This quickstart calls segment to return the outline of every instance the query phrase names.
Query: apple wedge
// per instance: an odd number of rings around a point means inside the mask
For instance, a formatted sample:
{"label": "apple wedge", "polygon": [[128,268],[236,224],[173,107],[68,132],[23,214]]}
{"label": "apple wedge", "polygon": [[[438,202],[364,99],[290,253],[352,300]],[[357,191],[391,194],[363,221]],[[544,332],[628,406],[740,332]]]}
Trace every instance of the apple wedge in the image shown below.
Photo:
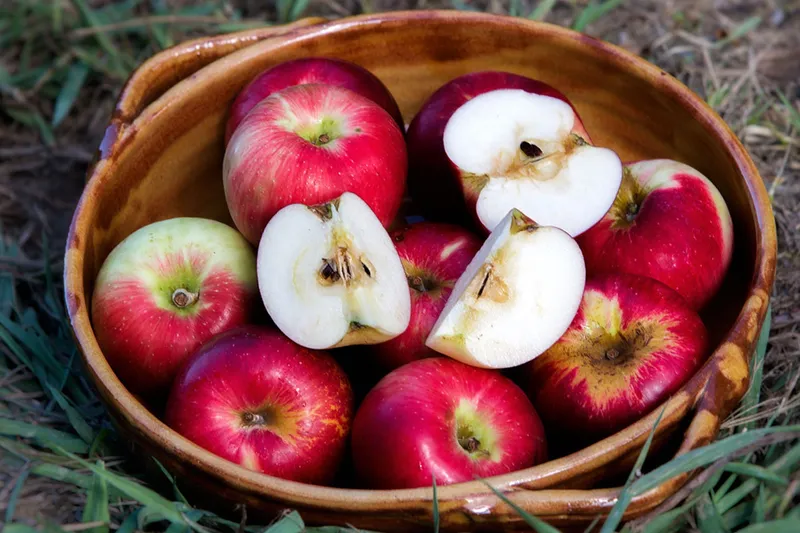
{"label": "apple wedge", "polygon": [[583,256],[575,240],[560,228],[538,225],[519,210],[513,208],[499,223],[457,281],[452,293],[426,341],[427,346],[440,353],[473,366],[498,369],[514,367],[532,360],[553,345],[568,328],[579,307],[585,284],[586,274]]}
{"label": "apple wedge", "polygon": [[294,342],[310,349],[324,349],[359,344],[375,344],[396,337],[405,331],[410,321],[410,297],[405,273],[399,256],[388,233],[372,210],[357,194],[347,192],[327,203],[310,206],[295,204],[284,207],[268,223],[261,237],[257,254],[257,274],[260,293],[268,313],[280,330]]}
{"label": "apple wedge", "polygon": [[456,167],[465,196],[475,202],[475,215],[486,231],[491,231],[512,208],[517,208],[542,226],[556,226],[574,237],[590,228],[604,216],[614,201],[622,179],[622,163],[614,150],[591,145],[580,133],[583,129],[571,105],[556,97],[528,92],[521,89],[497,89],[474,97],[459,107],[448,120],[443,133],[444,150],[452,165]]}

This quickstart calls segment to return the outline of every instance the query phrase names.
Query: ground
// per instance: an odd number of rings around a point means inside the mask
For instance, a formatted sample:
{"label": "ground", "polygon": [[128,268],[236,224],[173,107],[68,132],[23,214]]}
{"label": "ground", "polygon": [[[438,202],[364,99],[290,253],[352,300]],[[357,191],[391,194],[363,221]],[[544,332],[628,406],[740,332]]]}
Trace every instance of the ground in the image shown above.
{"label": "ground", "polygon": [[[139,505],[129,498],[115,499],[108,519],[97,499],[107,484],[73,459],[41,447],[48,438],[65,438],[65,432],[104,447],[107,433],[103,410],[77,372],[63,372],[75,362],[75,349],[63,320],[60,280],[65,235],[89,165],[102,136],[119,89],[132,68],[155,51],[189,37],[312,15],[336,17],[367,11],[435,8],[470,9],[535,18],[575,28],[624,47],[665,69],[700,95],[728,122],[753,157],[770,194],[778,230],[778,268],[772,303],[772,317],[758,407],[735,413],[724,428],[731,432],[748,422],[777,426],[797,423],[800,398],[796,385],[800,372],[800,42],[800,2],[772,0],[563,1],[499,0],[280,0],[270,3],[252,1],[172,1],[6,0],[0,4],[0,276],[0,435],[0,445],[5,451],[0,466],[0,523],[76,531],[110,521],[113,529]],[[800,477],[785,448],[763,447],[746,460],[766,468],[747,474],[763,485],[734,501],[724,479],[710,491],[703,492],[680,527],[686,530],[732,531],[749,523],[748,510],[760,521],[793,518]],[[102,469],[135,473],[127,459],[105,456]],[[63,447],[85,456],[85,441],[62,443]],[[781,473],[777,486],[766,482],[765,472]],[[720,517],[720,524],[709,518],[709,500]],[[55,379],[61,388],[42,390],[42,383]],[[54,436],[42,428],[56,428],[64,432]],[[774,466],[783,453],[784,466]]]}

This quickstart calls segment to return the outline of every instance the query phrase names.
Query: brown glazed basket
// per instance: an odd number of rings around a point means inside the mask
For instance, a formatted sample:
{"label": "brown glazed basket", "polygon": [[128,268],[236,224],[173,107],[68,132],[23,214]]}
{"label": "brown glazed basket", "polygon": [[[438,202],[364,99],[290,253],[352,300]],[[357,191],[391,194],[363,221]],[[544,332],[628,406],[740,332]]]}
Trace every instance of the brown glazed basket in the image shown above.
{"label": "brown glazed basket", "polygon": [[[320,55],[351,60],[367,68],[384,81],[395,96],[408,123],[432,91],[458,75],[477,70],[506,70],[540,79],[562,90],[572,100],[596,143],[617,150],[623,160],[663,157],[676,159],[696,167],[717,185],[730,208],[734,222],[735,256],[723,288],[703,313],[715,349],[705,364],[683,388],[650,415],[605,440],[537,466],[486,480],[522,508],[561,528],[582,531],[595,517],[606,515],[616,501],[620,486],[662,409],[663,415],[655,436],[657,462],[706,444],[716,437],[721,422],[737,405],[749,385],[749,362],[768,307],[775,269],[776,235],[769,199],[753,162],[728,126],[696,95],[665,72],[620,48],[559,27],[515,18],[453,11],[414,11],[352,17],[338,20],[307,19],[295,24],[193,41],[166,51],[145,62],[125,86],[74,216],[65,255],[65,295],[72,326],[87,372],[121,431],[144,453],[157,457],[203,505],[232,514],[237,504],[246,504],[249,518],[269,517],[286,508],[298,509],[308,524],[339,524],[384,531],[431,530],[433,489],[378,491],[305,485],[252,472],[212,455],[172,431],[125,389],[108,365],[93,334],[88,306],[96,273],[110,250],[132,231],[154,221],[177,216],[210,217],[230,223],[222,188],[223,133],[228,106],[239,90],[260,71],[279,62],[301,56]],[[442,530],[509,529],[525,526],[519,515],[479,481],[438,487]],[[625,516],[631,518],[654,510],[690,478],[682,475],[632,500]]]}

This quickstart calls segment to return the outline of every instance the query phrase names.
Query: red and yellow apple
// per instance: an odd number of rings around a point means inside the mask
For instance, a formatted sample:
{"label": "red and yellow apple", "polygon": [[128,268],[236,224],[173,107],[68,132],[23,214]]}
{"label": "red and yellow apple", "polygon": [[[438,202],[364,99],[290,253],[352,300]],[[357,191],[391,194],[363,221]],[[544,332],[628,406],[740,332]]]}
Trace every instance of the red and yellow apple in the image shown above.
{"label": "red and yellow apple", "polygon": [[578,238],[590,273],[616,271],[641,275],[657,279],[678,292],[696,309],[701,309],[714,295],[721,285],[731,261],[733,246],[733,224],[726,202],[711,181],[694,168],[680,162],[666,159],[640,161],[626,164],[622,184],[612,207],[598,223]]}
{"label": "red and yellow apple", "polygon": [[249,321],[258,297],[255,254],[250,244],[233,228],[217,221],[199,218],[181,217],[152,223],[137,230],[117,245],[104,261],[95,282],[91,308],[93,328],[101,349],[113,370],[130,391],[145,398],[165,395],[180,366],[198,347],[216,334]]}
{"label": "red and yellow apple", "polygon": [[455,283],[482,245],[482,240],[467,230],[451,224],[428,222],[417,222],[395,230],[390,234],[405,271],[411,299],[411,318],[408,326],[402,334],[390,340],[374,345],[374,355],[384,368],[393,369],[415,360],[439,355],[424,343],[451,293]]}
{"label": "red and yellow apple", "polygon": [[353,396],[348,377],[328,353],[306,349],[294,343],[275,329],[247,325],[227,331],[208,342],[185,364],[175,381],[166,405],[164,420],[171,428],[199,446],[221,457],[251,470],[290,480],[319,484],[330,483],[337,471],[345,451],[353,415]]}
{"label": "red and yellow apple", "polygon": [[616,153],[609,149],[594,146],[577,112],[566,96],[547,84],[526,77],[504,72],[482,71],[461,76],[440,87],[424,104],[412,121],[407,134],[410,165],[409,190],[427,218],[467,223],[469,219],[488,235],[512,208],[516,208],[541,225],[558,227],[574,237],[599,221],[614,201],[621,179],[621,163]]}
{"label": "red and yellow apple", "polygon": [[650,412],[688,381],[705,359],[708,339],[706,329],[698,314],[675,291],[653,279],[632,274],[610,273],[588,278],[579,310],[566,333],[547,351],[520,369],[529,395],[548,429],[557,433],[574,436],[582,440],[603,438],[624,428]]}
{"label": "red and yellow apple", "polygon": [[280,63],[265,70],[248,83],[239,93],[231,106],[226,128],[225,141],[227,145],[235,130],[244,118],[260,101],[274,93],[289,87],[304,84],[322,84],[338,86],[351,90],[375,102],[389,113],[403,132],[405,128],[403,119],[395,99],[386,86],[371,72],[355,63],[335,58],[317,57],[305,57]]}
{"label": "red and yellow apple", "polygon": [[355,470],[365,486],[374,489],[393,489],[431,486],[434,475],[438,486],[497,475],[529,467],[544,461],[547,455],[547,445],[542,424],[536,411],[523,391],[512,381],[497,371],[477,368],[445,357],[438,357],[413,361],[387,374],[367,395],[357,411],[352,428],[352,454]]}
{"label": "red and yellow apple", "polygon": [[327,202],[346,192],[357,194],[368,204],[385,227],[392,223],[401,205],[406,184],[407,156],[404,136],[390,115],[376,103],[348,89],[331,85],[307,84],[290,87],[274,93],[256,105],[245,117],[236,129],[227,146],[223,163],[223,180],[226,202],[236,227],[252,244],[257,244],[267,223],[283,207],[293,204],[313,205]]}

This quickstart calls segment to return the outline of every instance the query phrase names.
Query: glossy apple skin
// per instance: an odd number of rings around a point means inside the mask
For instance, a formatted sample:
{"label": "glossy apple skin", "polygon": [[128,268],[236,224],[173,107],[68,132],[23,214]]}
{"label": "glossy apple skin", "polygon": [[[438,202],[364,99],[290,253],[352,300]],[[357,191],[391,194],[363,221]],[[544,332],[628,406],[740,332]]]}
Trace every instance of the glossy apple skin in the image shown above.
{"label": "glossy apple skin", "polygon": [[[692,307],[699,310],[715,295],[722,283],[731,261],[733,246],[733,224],[725,201],[710,181],[696,170],[679,162],[664,159],[642,161],[625,164],[623,183],[614,204],[605,217],[576,239],[582,249],[589,273],[610,272],[625,272],[654,278],[674,289],[686,299]],[[631,223],[627,221],[626,213],[634,203],[639,209]]]}
{"label": "glossy apple skin", "polygon": [[581,306],[567,332],[547,351],[520,369],[527,383],[525,388],[549,431],[573,436],[581,440],[598,440],[621,430],[650,412],[686,383],[699,368],[707,356],[708,338],[706,329],[699,315],[674,291],[656,280],[630,274],[610,273],[592,277],[587,281]]}
{"label": "glossy apple skin", "polygon": [[267,69],[257,76],[242,89],[232,104],[226,125],[225,140],[226,146],[235,130],[250,110],[256,106],[259,102],[273,93],[295,85],[308,84],[322,84],[333,85],[349,89],[375,102],[389,113],[403,132],[405,125],[397,103],[388,89],[374,74],[357,64],[340,59],[321,57],[308,57],[283,62]]}
{"label": "glossy apple skin", "polygon": [[[308,483],[327,484],[334,478],[344,453],[353,415],[353,395],[347,375],[327,352],[306,349],[294,343],[274,328],[247,325],[225,332],[205,344],[185,365],[176,379],[167,402],[164,419],[167,425],[191,441],[217,455],[251,470],[290,480]],[[243,417],[248,413],[264,413],[265,424],[248,426]]]}
{"label": "glossy apple skin", "polygon": [[[370,100],[350,90],[330,85],[310,84],[289,87],[261,101],[244,119],[236,130],[227,148],[223,165],[223,182],[227,204],[235,225],[251,243],[257,244],[268,221],[283,207],[297,203],[309,205],[326,203],[346,192],[357,194],[367,203],[386,228],[392,223],[401,205],[405,189],[407,169],[407,155],[403,134],[386,111]],[[302,136],[329,132],[332,140],[324,144],[315,144]]]}
{"label": "glossy apple skin", "polygon": [[470,99],[480,94],[499,89],[520,89],[530,93],[554,97],[570,104],[575,111],[576,121],[572,131],[591,144],[591,140],[574,107],[565,95],[553,87],[540,81],[512,73],[497,71],[480,71],[460,76],[443,85],[429,97],[412,120],[406,133],[409,160],[408,181],[409,191],[417,208],[428,220],[450,222],[465,226],[484,235],[490,233],[480,222],[475,211],[475,205],[480,191],[473,191],[463,186],[459,169],[451,163],[444,150],[443,137],[447,122],[456,110]]}
{"label": "glossy apple skin", "polygon": [[[365,486],[374,489],[394,489],[432,486],[434,475],[438,486],[497,475],[529,467],[546,460],[547,448],[543,427],[538,415],[523,391],[509,379],[496,371],[473,367],[445,357],[419,359],[389,373],[369,392],[356,413],[352,433],[352,448],[355,470]],[[494,435],[494,456],[471,457],[457,441],[457,412],[472,413],[473,427],[481,425]],[[484,443],[491,442],[491,438],[484,438]]]}
{"label": "glossy apple skin", "polygon": [[392,370],[414,360],[442,355],[425,346],[425,341],[451,293],[455,283],[483,243],[474,233],[453,224],[429,222],[416,222],[390,232],[407,276],[411,298],[411,318],[408,328],[400,335],[388,341],[374,345],[374,352],[377,360],[382,367]]}
{"label": "glossy apple skin", "polygon": [[[251,245],[233,228],[215,221],[196,218],[177,218],[158,222],[139,229],[115,247],[104,262],[95,283],[92,304],[92,324],[98,343],[110,365],[124,385],[133,393],[147,399],[164,397],[183,362],[201,345],[215,335],[250,321],[258,301],[255,258]],[[179,287],[198,292],[198,299],[183,310],[172,303],[171,294]]]}

